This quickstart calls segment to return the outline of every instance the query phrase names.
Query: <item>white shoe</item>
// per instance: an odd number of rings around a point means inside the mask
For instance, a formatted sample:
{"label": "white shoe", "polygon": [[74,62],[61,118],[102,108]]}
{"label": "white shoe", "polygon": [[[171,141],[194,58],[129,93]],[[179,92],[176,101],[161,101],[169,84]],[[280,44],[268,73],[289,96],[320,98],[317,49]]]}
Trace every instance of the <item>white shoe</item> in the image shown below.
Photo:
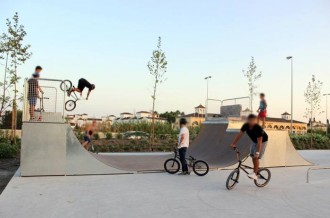
{"label": "white shoe", "polygon": [[256,174],[255,173],[252,173],[248,174],[248,176],[250,179],[257,180],[258,178]]}

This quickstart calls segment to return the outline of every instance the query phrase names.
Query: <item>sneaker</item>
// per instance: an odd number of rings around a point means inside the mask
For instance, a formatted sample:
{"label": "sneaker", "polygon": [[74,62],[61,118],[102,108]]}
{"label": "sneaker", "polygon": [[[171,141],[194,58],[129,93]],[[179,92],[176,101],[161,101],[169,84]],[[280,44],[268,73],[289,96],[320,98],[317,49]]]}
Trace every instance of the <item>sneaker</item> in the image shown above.
{"label": "sneaker", "polygon": [[248,176],[250,179],[257,180],[258,178],[256,174],[255,173],[252,173],[248,174]]}
{"label": "sneaker", "polygon": [[191,173],[187,172],[182,172],[177,175],[189,175]]}

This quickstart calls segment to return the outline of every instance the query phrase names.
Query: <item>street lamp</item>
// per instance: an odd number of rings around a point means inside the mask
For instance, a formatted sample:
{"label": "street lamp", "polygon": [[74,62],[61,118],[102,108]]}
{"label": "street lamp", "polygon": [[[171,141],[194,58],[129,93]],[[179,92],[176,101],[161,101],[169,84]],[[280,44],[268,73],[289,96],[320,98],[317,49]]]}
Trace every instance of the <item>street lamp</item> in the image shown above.
{"label": "street lamp", "polygon": [[291,122],[290,129],[291,135],[293,132],[293,57],[291,56],[286,57],[287,60],[291,60]]}
{"label": "street lamp", "polygon": [[328,134],[328,126],[329,128],[328,123],[328,99],[327,101],[329,94],[330,96],[330,93],[326,94],[324,94],[322,95],[326,97],[326,134]]}
{"label": "street lamp", "polygon": [[205,119],[206,121],[208,109],[208,105],[209,91],[209,79],[213,78],[210,76],[208,76],[204,78],[207,82],[207,88],[206,92],[207,91],[206,100],[206,104],[205,107],[206,105]]}

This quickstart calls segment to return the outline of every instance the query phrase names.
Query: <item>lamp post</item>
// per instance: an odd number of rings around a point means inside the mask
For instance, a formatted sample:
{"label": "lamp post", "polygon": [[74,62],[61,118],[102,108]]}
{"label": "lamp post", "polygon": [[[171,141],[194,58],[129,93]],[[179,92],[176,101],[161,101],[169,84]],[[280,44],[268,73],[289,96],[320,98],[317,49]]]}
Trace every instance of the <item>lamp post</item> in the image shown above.
{"label": "lamp post", "polygon": [[326,97],[326,133],[328,136],[328,126],[329,128],[328,123],[328,99],[327,101],[329,94],[330,96],[330,93],[326,94],[324,94],[322,95]]}
{"label": "lamp post", "polygon": [[293,58],[292,56],[288,56],[287,58],[286,56],[287,60],[291,60],[291,122],[290,129],[291,135],[293,132]]}
{"label": "lamp post", "polygon": [[206,105],[205,119],[206,121],[207,117],[208,109],[208,105],[209,91],[209,79],[213,78],[210,76],[208,76],[204,78],[207,82],[207,88],[206,92],[207,91],[206,100],[206,104],[205,107]]}

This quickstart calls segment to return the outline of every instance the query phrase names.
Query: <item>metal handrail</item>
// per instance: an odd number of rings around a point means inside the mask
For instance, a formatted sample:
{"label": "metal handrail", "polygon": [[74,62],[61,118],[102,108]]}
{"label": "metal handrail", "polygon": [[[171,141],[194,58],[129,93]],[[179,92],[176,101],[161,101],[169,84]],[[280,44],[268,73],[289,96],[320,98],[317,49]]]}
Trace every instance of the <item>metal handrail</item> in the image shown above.
{"label": "metal handrail", "polygon": [[[207,98],[206,101],[206,105],[208,105],[208,101],[216,101],[221,103],[221,106],[223,106],[223,102],[234,100],[236,105],[236,100],[245,99],[249,99],[250,101],[250,96],[243,96],[245,97],[241,97],[233,98],[226,99],[220,100],[222,99],[217,99]],[[208,115],[208,108],[206,108],[205,118],[206,117],[207,119]]]}
{"label": "metal handrail", "polygon": [[306,183],[309,183],[310,179],[310,172],[313,170],[330,170],[330,167],[311,167],[307,170],[306,179]]}
{"label": "metal handrail", "polygon": [[225,99],[221,101],[221,107],[223,104],[223,102],[228,101],[234,100],[236,105],[236,100],[245,99],[250,99],[250,96],[245,96],[243,97],[239,97],[235,98]]}

